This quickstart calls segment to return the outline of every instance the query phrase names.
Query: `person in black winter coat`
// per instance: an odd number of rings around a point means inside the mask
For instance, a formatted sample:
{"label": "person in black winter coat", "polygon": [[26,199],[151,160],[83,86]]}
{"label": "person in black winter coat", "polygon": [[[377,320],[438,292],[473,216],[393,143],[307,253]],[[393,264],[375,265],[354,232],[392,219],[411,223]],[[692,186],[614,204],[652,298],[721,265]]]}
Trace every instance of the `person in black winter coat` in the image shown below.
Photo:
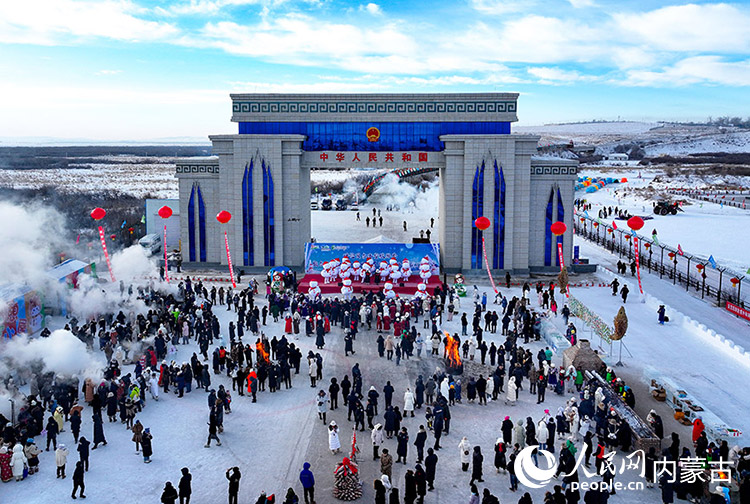
{"label": "person in black winter coat", "polygon": [[426,495],[427,489],[426,475],[425,472],[420,464],[417,464],[415,468],[414,475],[416,485],[417,489],[418,502],[423,502]]}
{"label": "person in black winter coat", "polygon": [[180,504],[189,504],[192,491],[191,484],[192,476],[187,467],[181,468],[182,475],[178,484]]}
{"label": "person in black winter coat", "polygon": [[50,416],[46,425],[47,436],[46,451],[49,451],[50,443],[53,443],[54,449],[55,451],[57,448],[57,436],[59,431],[59,427],[56,421],[53,416]]}
{"label": "person in black winter coat", "polygon": [[483,457],[480,446],[475,446],[472,457],[472,478],[469,485],[472,485],[475,481],[479,482],[483,482]]}
{"label": "person in black winter coat", "polygon": [[77,450],[79,453],[79,459],[83,466],[87,472],[89,468],[89,457],[90,451],[89,449],[90,443],[85,437],[81,437],[78,444]]}
{"label": "person in black winter coat", "polygon": [[103,424],[101,413],[92,415],[93,423],[93,431],[94,435],[93,439],[94,445],[91,449],[96,449],[100,443],[106,446],[107,442],[104,435]]}
{"label": "person in black winter coat", "polygon": [[71,496],[73,499],[77,499],[75,494],[78,489],[80,489],[80,494],[78,495],[82,498],[87,498],[84,494],[85,485],[84,482],[84,469],[83,464],[80,460],[76,463],[76,467],[73,474],[73,490]]}
{"label": "person in black winter coat", "polygon": [[163,492],[161,496],[161,504],[175,504],[178,497],[177,491],[174,487],[171,482],[167,481],[165,485]]}
{"label": "person in black winter coat", "polygon": [[434,490],[434,482],[436,475],[436,466],[438,462],[438,458],[434,451],[432,447],[427,449],[428,454],[425,460],[425,477],[426,481],[429,486],[428,490]]}
{"label": "person in black winter coat", "polygon": [[427,433],[423,425],[420,425],[418,433],[415,440],[414,445],[416,446],[418,455],[417,464],[419,464],[423,461],[424,453],[424,447],[426,443],[427,439]]}
{"label": "person in black winter coat", "polygon": [[413,504],[417,497],[417,490],[416,479],[413,471],[410,468],[405,475],[404,500],[404,504]]}
{"label": "person in black winter coat", "polygon": [[238,467],[234,467],[227,470],[225,474],[226,478],[229,482],[228,494],[229,498],[229,504],[238,504],[238,495],[241,476],[241,473]]}
{"label": "person in black winter coat", "polygon": [[406,463],[407,452],[408,448],[408,442],[409,438],[408,433],[406,427],[402,427],[400,431],[397,435],[397,440],[398,444],[397,449],[397,455],[398,457],[396,463],[401,462]]}
{"label": "person in black winter coat", "polygon": [[80,433],[81,423],[82,419],[81,418],[80,411],[76,408],[70,416],[70,420],[71,430],[73,434],[75,443],[78,443]]}

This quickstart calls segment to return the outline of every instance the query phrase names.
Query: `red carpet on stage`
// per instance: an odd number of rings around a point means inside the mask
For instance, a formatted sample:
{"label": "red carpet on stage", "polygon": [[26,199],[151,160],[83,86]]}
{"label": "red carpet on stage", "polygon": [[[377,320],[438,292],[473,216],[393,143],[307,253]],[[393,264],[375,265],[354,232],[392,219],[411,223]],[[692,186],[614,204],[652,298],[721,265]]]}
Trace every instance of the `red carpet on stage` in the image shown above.
{"label": "red carpet on stage", "polygon": [[[340,280],[325,284],[321,275],[317,274],[306,274],[299,282],[297,291],[304,294],[308,293],[310,281],[317,281],[322,294],[341,294],[341,285]],[[402,284],[394,284],[393,289],[397,294],[411,296],[417,292],[417,285],[423,281],[418,275],[412,275],[409,281]],[[360,294],[364,292],[370,291],[379,292],[382,288],[384,283],[371,283],[369,284],[352,281],[352,287],[355,294]],[[427,289],[430,294],[434,294],[434,290],[441,282],[439,276],[433,275],[427,284]]]}

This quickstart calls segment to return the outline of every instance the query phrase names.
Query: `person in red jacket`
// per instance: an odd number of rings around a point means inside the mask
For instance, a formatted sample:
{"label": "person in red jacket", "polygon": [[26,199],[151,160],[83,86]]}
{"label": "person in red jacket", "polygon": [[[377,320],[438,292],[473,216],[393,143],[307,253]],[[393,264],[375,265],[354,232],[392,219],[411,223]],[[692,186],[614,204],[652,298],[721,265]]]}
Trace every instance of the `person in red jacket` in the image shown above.
{"label": "person in red jacket", "polygon": [[256,401],[256,397],[258,382],[258,378],[255,370],[251,369],[247,377],[247,387],[248,393],[252,395],[252,402],[255,403]]}
{"label": "person in red jacket", "polygon": [[693,423],[692,438],[694,445],[700,437],[701,433],[704,431],[705,427],[700,416],[697,416]]}

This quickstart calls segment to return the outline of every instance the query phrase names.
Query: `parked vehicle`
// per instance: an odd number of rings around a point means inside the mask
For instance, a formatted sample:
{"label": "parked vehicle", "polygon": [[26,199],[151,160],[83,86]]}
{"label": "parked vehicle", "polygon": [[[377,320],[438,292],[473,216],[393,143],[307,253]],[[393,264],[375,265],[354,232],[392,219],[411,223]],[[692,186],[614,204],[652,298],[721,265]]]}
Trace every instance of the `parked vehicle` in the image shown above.
{"label": "parked vehicle", "polygon": [[660,201],[655,204],[654,209],[654,213],[657,215],[666,215],[670,214],[672,215],[676,215],[678,211],[683,212],[677,203],[673,203],[666,201]]}
{"label": "parked vehicle", "polygon": [[316,201],[311,201],[310,205],[310,209],[313,210],[318,210],[319,208],[318,202]]}
{"label": "parked vehicle", "polygon": [[333,207],[333,203],[331,199],[330,198],[326,198],[322,200],[322,204],[321,209],[325,211],[330,211]]}
{"label": "parked vehicle", "polygon": [[336,202],[336,210],[342,211],[347,210],[347,202],[342,198],[343,199],[338,199]]}
{"label": "parked vehicle", "polygon": [[162,248],[162,240],[160,234],[148,234],[143,237],[139,240],[139,244],[145,249],[147,255],[152,255],[156,254],[160,252]]}

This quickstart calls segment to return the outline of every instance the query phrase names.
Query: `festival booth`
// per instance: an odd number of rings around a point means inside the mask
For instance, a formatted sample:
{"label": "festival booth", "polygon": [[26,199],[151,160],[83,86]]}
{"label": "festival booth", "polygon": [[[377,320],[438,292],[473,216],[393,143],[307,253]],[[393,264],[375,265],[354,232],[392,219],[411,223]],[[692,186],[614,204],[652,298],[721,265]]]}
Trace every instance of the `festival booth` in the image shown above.
{"label": "festival booth", "polygon": [[[84,274],[89,275],[94,278],[98,278],[96,271],[96,264],[93,262],[88,263],[77,259],[68,259],[47,271],[47,276],[61,284],[63,284],[69,289],[77,289],[80,276]],[[58,292],[50,295],[54,300],[49,307],[55,313],[59,312],[62,315],[67,315],[67,305],[65,300],[62,295]]]}
{"label": "festival booth", "polygon": [[12,285],[0,286],[0,315],[3,320],[3,339],[10,339],[21,333],[33,334],[45,327],[45,312],[43,303],[39,293],[26,286]]}
{"label": "festival booth", "polygon": [[343,294],[342,288],[350,293],[360,293],[368,291],[378,291],[384,288],[396,294],[414,296],[418,291],[432,295],[436,286],[440,284],[439,244],[431,244],[376,243],[307,243],[305,249],[305,275],[299,283],[299,292],[307,293],[311,287],[322,294]]}

